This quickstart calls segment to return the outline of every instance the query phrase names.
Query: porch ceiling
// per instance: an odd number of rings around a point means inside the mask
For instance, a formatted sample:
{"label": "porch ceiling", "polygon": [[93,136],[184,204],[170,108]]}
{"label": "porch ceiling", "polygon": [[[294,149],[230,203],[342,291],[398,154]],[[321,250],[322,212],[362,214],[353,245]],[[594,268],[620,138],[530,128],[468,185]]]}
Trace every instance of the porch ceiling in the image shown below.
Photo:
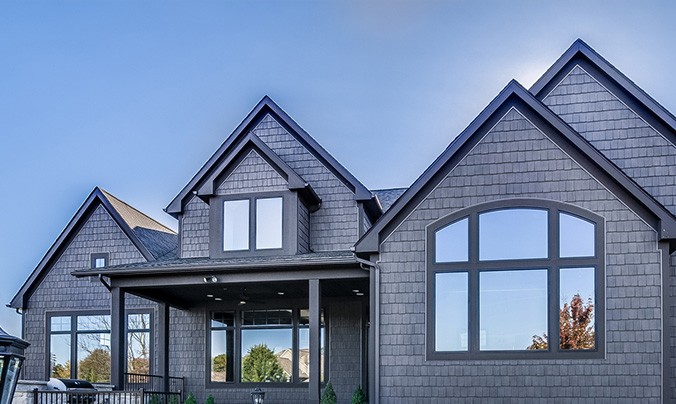
{"label": "porch ceiling", "polygon": [[[309,297],[309,286],[307,281],[286,282],[280,281],[278,282],[238,283],[216,284],[210,283],[177,287],[171,286],[130,288],[124,289],[129,293],[153,300],[163,302],[181,309],[188,309],[199,306],[206,305],[237,307],[245,306],[250,307],[274,305],[284,301],[300,300],[307,301]],[[325,280],[321,282],[322,298],[342,298],[346,297],[363,298],[368,295],[369,282],[367,278],[355,278],[351,279],[343,279]]]}

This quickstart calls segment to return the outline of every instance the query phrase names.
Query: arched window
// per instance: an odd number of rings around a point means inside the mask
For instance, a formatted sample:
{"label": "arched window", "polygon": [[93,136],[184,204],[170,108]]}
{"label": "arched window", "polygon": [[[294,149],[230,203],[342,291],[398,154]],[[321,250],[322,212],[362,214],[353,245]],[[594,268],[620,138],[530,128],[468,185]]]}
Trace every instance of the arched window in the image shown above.
{"label": "arched window", "polygon": [[549,357],[566,358],[603,356],[604,314],[604,218],[574,206],[545,200],[505,200],[475,206],[457,212],[428,225],[427,233],[427,359],[459,359],[538,358]]}

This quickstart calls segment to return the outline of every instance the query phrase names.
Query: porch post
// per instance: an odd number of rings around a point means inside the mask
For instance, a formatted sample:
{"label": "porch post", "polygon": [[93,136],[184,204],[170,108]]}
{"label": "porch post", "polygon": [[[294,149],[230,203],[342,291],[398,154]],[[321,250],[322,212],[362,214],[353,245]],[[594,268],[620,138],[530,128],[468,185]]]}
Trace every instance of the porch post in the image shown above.
{"label": "porch post", "polygon": [[169,369],[169,316],[170,308],[168,304],[164,303],[158,303],[158,345],[156,350],[158,367],[159,374],[162,376],[162,387],[164,392],[169,392],[170,388]]}
{"label": "porch post", "polygon": [[319,402],[321,389],[321,371],[320,367],[321,345],[321,287],[319,279],[311,279],[309,282],[309,371],[309,398],[310,402]]}
{"label": "porch post", "polygon": [[124,389],[125,341],[126,343],[125,332],[125,291],[118,287],[113,287],[111,290],[111,383],[115,389],[120,390]]}

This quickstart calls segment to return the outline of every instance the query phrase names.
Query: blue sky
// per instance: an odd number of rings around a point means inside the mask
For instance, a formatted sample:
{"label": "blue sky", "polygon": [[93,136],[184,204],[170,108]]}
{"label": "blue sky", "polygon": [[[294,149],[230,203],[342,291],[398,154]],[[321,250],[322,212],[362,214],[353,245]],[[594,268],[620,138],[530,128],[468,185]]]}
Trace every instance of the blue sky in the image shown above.
{"label": "blue sky", "polygon": [[[676,69],[676,50],[674,46],[676,9],[670,2],[544,2],[360,2],[172,1],[166,2],[0,1],[0,190],[0,269],[3,280],[0,295],[3,304],[9,301],[94,186],[98,185],[172,227],[175,221],[161,211],[258,101],[267,93],[369,188],[408,186],[513,77],[528,87],[578,36],[585,40],[669,110],[676,111],[676,93],[671,75]],[[9,309],[0,309],[0,326],[18,334],[20,319]]]}

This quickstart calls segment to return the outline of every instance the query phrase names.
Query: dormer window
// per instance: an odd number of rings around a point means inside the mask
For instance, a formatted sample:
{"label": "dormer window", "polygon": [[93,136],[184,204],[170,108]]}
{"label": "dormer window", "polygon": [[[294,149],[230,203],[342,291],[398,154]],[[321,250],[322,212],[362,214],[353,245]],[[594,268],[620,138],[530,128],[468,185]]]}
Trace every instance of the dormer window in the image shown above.
{"label": "dormer window", "polygon": [[252,198],[236,200],[227,200],[223,202],[223,251],[248,251],[253,244],[255,250],[281,249],[283,245],[283,197]]}

